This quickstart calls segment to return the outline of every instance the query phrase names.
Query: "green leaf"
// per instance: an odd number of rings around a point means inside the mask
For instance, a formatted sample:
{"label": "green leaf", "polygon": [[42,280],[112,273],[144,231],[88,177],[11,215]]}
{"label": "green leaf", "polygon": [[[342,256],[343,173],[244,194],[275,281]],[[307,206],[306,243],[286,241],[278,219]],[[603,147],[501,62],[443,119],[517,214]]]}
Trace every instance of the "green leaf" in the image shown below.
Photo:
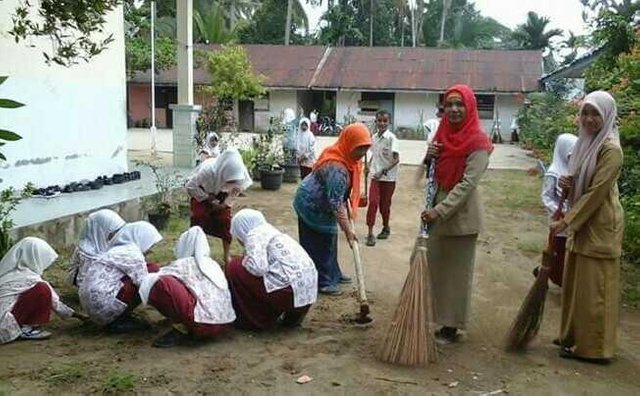
{"label": "green leaf", "polygon": [[21,139],[23,138],[19,135],[13,132],[6,130],[4,130],[0,129],[0,139],[8,141],[16,141]]}
{"label": "green leaf", "polygon": [[4,98],[0,98],[0,108],[8,108],[12,109],[13,108],[18,108],[23,106],[25,105],[19,102]]}
{"label": "green leaf", "polygon": [[8,76],[0,76],[0,85],[5,82],[8,78]]}
{"label": "green leaf", "polygon": [[6,156],[5,158],[4,154],[0,153],[0,160],[5,160],[6,162]]}

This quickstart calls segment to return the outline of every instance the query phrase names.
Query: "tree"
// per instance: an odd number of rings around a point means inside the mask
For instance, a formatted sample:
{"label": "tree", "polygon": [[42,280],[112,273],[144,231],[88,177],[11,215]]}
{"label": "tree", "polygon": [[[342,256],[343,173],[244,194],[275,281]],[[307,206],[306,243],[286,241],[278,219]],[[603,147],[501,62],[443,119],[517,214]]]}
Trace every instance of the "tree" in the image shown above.
{"label": "tree", "polygon": [[[428,0],[422,24],[422,33],[426,47],[433,47],[437,46],[458,48],[462,47],[473,48],[506,48],[510,46],[509,38],[511,34],[510,29],[502,25],[493,19],[482,16],[473,3],[470,3],[466,0],[451,0],[448,12],[444,12],[444,0]],[[439,40],[442,32],[443,42]],[[444,25],[442,20],[444,15]]]}
{"label": "tree", "polygon": [[[0,147],[5,145],[7,141],[16,141],[21,139],[22,137],[14,132],[9,131],[4,129],[0,129]],[[24,104],[10,99],[4,98],[0,98],[0,109],[14,109],[19,108],[24,106]],[[7,76],[0,76],[0,86],[9,78]],[[0,159],[6,161],[6,158],[3,153],[0,152]]]}
{"label": "tree", "polygon": [[16,8],[12,17],[13,28],[8,32],[18,43],[30,37],[46,37],[50,39],[52,50],[44,51],[43,55],[47,64],[55,63],[64,66],[70,66],[77,63],[81,60],[88,61],[102,52],[113,40],[113,35],[104,32],[105,15],[113,11],[123,0],[76,0],[72,1],[58,0],[40,0],[37,6],[25,0]]}
{"label": "tree", "polygon": [[[246,26],[239,28],[238,33],[239,41],[244,44],[285,44],[285,36],[283,27],[287,26],[287,2],[280,0],[263,0],[261,5],[255,12]],[[290,42],[294,44],[301,44],[305,42],[305,37],[298,32],[301,30],[308,31],[309,25],[308,19],[300,1],[292,1],[292,14],[290,28]]]}
{"label": "tree", "polygon": [[560,29],[556,29],[546,30],[550,21],[549,17],[540,16],[531,10],[527,15],[527,19],[525,23],[517,26],[513,34],[513,38],[519,43],[519,46],[525,49],[551,49],[551,39],[557,36],[561,36],[564,32]]}

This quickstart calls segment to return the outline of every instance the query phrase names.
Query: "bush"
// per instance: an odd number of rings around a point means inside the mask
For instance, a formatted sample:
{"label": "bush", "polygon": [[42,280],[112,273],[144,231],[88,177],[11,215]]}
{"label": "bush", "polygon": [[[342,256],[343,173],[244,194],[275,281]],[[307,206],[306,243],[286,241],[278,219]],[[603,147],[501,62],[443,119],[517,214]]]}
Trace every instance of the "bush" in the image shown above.
{"label": "bush", "polygon": [[528,99],[531,103],[527,106],[521,108],[517,116],[517,120],[521,133],[521,139],[526,148],[536,151],[537,156],[547,163],[551,160],[555,141],[558,135],[565,133],[576,133],[577,127],[575,121],[578,110],[577,105],[571,102],[567,102],[558,95],[550,92],[544,93],[537,93],[529,95]]}

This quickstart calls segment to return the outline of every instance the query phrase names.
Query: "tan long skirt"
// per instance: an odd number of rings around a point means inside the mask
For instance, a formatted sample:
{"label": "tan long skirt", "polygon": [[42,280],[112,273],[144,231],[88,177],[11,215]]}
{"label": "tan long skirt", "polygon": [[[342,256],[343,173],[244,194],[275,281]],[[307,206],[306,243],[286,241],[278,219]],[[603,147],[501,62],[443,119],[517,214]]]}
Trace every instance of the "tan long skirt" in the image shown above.
{"label": "tan long skirt", "polygon": [[575,346],[574,355],[585,358],[610,358],[614,356],[616,347],[616,336],[619,312],[620,287],[619,289],[620,259],[598,259],[569,252],[566,257],[563,281],[562,296],[562,314],[560,338],[564,346]]}
{"label": "tan long skirt", "polygon": [[461,236],[443,236],[429,237],[428,257],[431,275],[435,322],[443,326],[454,327],[461,329],[466,328],[469,315],[472,289],[477,234]]}

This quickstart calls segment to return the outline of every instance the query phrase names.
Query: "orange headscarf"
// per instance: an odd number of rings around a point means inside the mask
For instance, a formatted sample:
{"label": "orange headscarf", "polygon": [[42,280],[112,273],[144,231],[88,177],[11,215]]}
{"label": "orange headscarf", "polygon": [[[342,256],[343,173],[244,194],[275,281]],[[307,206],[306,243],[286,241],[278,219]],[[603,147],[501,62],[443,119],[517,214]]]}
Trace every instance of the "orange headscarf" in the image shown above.
{"label": "orange headscarf", "polygon": [[371,133],[365,124],[357,122],[347,126],[341,133],[336,143],[324,149],[314,165],[313,169],[315,170],[329,162],[337,162],[343,165],[349,171],[351,178],[351,191],[350,196],[352,212],[354,219],[357,213],[360,196],[360,182],[363,170],[363,164],[361,160],[352,160],[350,154],[354,149],[358,147],[372,144]]}

